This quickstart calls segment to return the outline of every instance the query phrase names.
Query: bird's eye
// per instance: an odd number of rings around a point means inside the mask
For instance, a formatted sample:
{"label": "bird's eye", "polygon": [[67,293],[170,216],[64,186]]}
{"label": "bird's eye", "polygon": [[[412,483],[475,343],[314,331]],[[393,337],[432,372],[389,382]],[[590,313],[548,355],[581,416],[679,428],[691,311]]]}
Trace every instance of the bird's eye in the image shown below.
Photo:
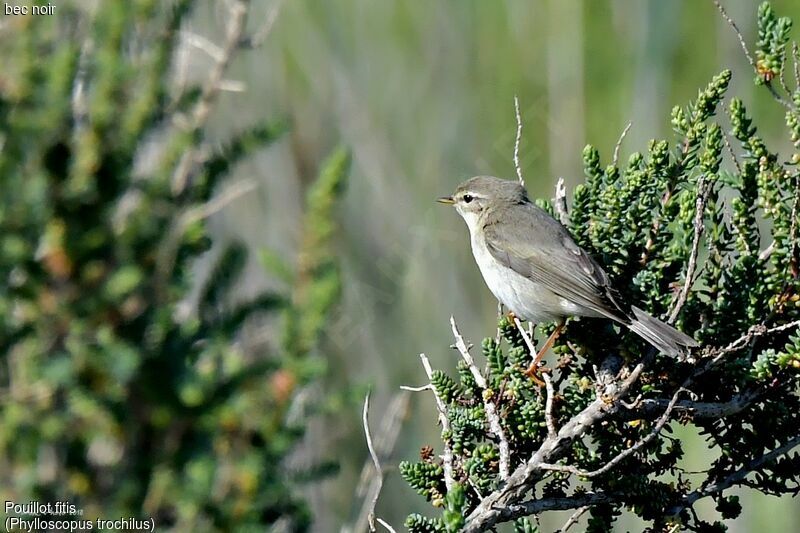
{"label": "bird's eye", "polygon": [[463,197],[463,201],[466,203],[468,203],[472,202],[474,198],[473,196],[469,194],[465,194]]}

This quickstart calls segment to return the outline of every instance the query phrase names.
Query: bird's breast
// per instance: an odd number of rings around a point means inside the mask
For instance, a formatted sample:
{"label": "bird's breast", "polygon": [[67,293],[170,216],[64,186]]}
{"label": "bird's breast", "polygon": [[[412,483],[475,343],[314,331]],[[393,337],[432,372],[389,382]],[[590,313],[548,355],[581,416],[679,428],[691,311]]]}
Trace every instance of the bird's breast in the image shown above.
{"label": "bird's breast", "polygon": [[473,235],[471,239],[473,255],[487,285],[496,298],[519,317],[536,322],[544,322],[551,321],[572,313],[564,307],[570,304],[546,287],[525,277],[498,261],[489,251],[484,239]]}

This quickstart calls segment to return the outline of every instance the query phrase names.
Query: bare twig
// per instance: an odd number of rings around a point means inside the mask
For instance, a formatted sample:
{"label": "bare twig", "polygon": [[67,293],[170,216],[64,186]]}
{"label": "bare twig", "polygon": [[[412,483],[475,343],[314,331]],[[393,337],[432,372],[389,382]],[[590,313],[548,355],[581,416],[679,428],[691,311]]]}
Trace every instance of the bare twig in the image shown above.
{"label": "bare twig", "polygon": [[519,503],[535,483],[542,471],[540,466],[559,457],[567,448],[567,444],[585,433],[590,427],[604,419],[615,410],[616,402],[625,396],[654,356],[653,350],[622,380],[611,380],[605,384],[603,393],[579,413],[562,426],[554,438],[546,438],[535,453],[513,471],[503,486],[482,500],[469,516],[463,531],[468,532],[486,531],[501,521],[554,509],[573,509],[581,506],[608,501],[609,495],[583,495],[579,498],[537,500],[532,502]]}
{"label": "bare twig", "polygon": [[[205,83],[200,98],[192,110],[189,128],[193,131],[199,130],[206,124],[214,103],[220,91],[224,75],[236,51],[240,46],[240,42],[245,31],[248,11],[248,2],[244,0],[236,0],[231,3],[230,14],[224,42],[218,53],[211,71]],[[173,174],[171,185],[174,194],[180,194],[187,185],[188,179],[196,164],[197,144],[193,144],[184,152]]]}
{"label": "bare twig", "polygon": [[[504,521],[509,521],[519,517],[534,515],[545,511],[562,510],[567,510],[591,506],[614,501],[614,496],[600,492],[593,492],[564,497],[557,497],[531,500],[495,508],[493,511],[497,514],[497,522]],[[468,521],[465,531],[482,531],[488,529],[472,529]]]}
{"label": "bare twig", "polygon": [[568,226],[569,222],[569,217],[567,207],[565,182],[563,177],[559,177],[555,190],[554,209],[562,225]]}
{"label": "bare twig", "polygon": [[800,50],[796,41],[793,41],[792,46],[793,70],[794,71],[795,85],[800,88]]}
{"label": "bare twig", "polygon": [[693,220],[694,232],[692,246],[685,275],[685,280],[677,301],[676,301],[667,321],[668,324],[674,324],[680,312],[688,297],[689,292],[693,284],[700,244],[701,237],[704,231],[704,213],[706,204],[711,187],[705,180],[705,176],[701,176],[698,182],[698,192],[696,200],[696,207],[694,221]]}
{"label": "bare twig", "polygon": [[774,240],[765,248],[765,249],[760,252],[758,257],[759,261],[764,261],[768,259],[770,257],[774,250],[776,244]]}
{"label": "bare twig", "polygon": [[577,509],[557,532],[558,533],[566,533],[572,526],[576,524],[580,518],[591,506],[582,506]]}
{"label": "bare twig", "polygon": [[528,349],[531,356],[535,358],[537,354],[537,350],[533,342],[532,338],[522,325],[520,320],[515,315],[514,322],[524,341]]}
{"label": "bare twig", "polygon": [[[790,233],[791,251],[790,258],[791,268],[796,270],[798,267],[798,260],[800,260],[798,256],[797,222],[798,210],[800,207],[800,177],[797,175],[794,176],[794,195],[791,213]],[[795,275],[796,275],[796,272],[791,272]]]}
{"label": "bare twig", "polygon": [[[400,435],[404,418],[408,412],[410,397],[408,393],[402,392],[394,395],[382,415],[378,433],[374,443],[374,449],[378,458],[386,458],[391,454]],[[370,513],[374,512],[374,502],[379,496],[382,486],[382,478],[373,475],[373,461],[371,455],[365,463],[361,471],[360,479],[355,491],[358,500],[361,504],[358,514],[354,522],[342,528],[341,532],[364,531],[368,528]]]}
{"label": "bare twig", "polygon": [[412,392],[420,392],[428,390],[433,390],[433,389],[432,385],[428,384],[429,385],[425,385],[417,387],[402,385],[400,387],[401,390]]}
{"label": "bare twig", "polygon": [[[727,131],[723,131],[723,139],[732,161],[737,170],[738,175],[742,173],[742,169],[740,163],[736,154],[730,141],[729,135]],[[730,122],[730,114],[727,108],[723,107],[725,113]]]}
{"label": "bare twig", "polygon": [[[445,485],[449,493],[454,484],[453,463],[453,454],[449,439],[443,439],[444,443],[444,449],[442,458],[445,481]],[[435,388],[431,384],[431,389],[433,392],[439,415],[439,421],[442,427],[442,432],[450,433],[451,429],[446,406],[444,402],[439,396]],[[420,357],[428,379],[432,380],[433,371],[429,361],[425,354],[421,352]]]}
{"label": "bare twig", "polygon": [[712,0],[723,18],[734,31],[739,41],[740,45],[752,68],[755,70],[756,64],[751,54],[750,53],[745,40],[737,25],[736,24],[727,13],[719,0]]}
{"label": "bare twig", "polygon": [[790,452],[796,447],[800,445],[800,436],[796,436],[784,445],[750,462],[718,482],[696,490],[684,497],[683,502],[669,511],[669,515],[676,515],[684,509],[693,505],[696,501],[705,497],[721,493],[722,491],[735,485],[742,484],[750,473],[755,472],[774,460]]}
{"label": "bare twig", "polygon": [[249,180],[241,180],[207,202],[203,204],[186,209],[177,217],[159,246],[156,259],[156,268],[158,299],[162,298],[163,282],[168,276],[174,264],[180,241],[185,232],[193,223],[205,219],[218,212],[234,200],[255,189],[256,184]]}
{"label": "bare twig", "polygon": [[496,330],[495,343],[499,345],[501,339],[502,333],[500,327],[500,321],[503,315],[504,311],[504,305],[499,299],[497,302],[497,325]]}
{"label": "bare twig", "polygon": [[[491,509],[493,522],[509,521],[522,516],[529,516],[546,511],[588,508],[595,505],[606,503],[623,503],[624,495],[600,492],[574,494],[573,496],[562,497],[544,498],[496,506]],[[800,444],[800,435],[782,446],[755,460],[728,476],[718,483],[696,490],[685,497],[681,503],[669,510],[669,516],[674,516],[701,499],[718,494],[728,488],[745,483],[747,475],[758,470],[776,459],[790,452]],[[482,531],[491,527],[484,523],[482,528],[475,528],[472,514],[464,531]]]}
{"label": "bare twig", "polygon": [[[736,414],[744,410],[762,395],[764,391],[758,390],[749,390],[740,394],[736,395],[726,402],[700,402],[689,400],[679,401],[674,405],[673,412],[686,414],[696,418],[706,418],[719,419]],[[669,400],[663,399],[644,399],[629,412],[624,414],[626,419],[640,418],[662,412],[669,404]]]}
{"label": "bare twig", "polygon": [[618,166],[619,156],[621,147],[626,137],[632,126],[632,122],[629,121],[626,126],[621,133],[616,144],[615,145],[613,155],[613,166],[616,167]]}
{"label": "bare twig", "polygon": [[546,385],[545,419],[548,430],[548,438],[555,438],[557,433],[553,413],[553,407],[555,392],[551,378],[548,372],[543,372],[542,375]]}
{"label": "bare twig", "polygon": [[477,367],[462,336],[459,331],[452,315],[450,319],[452,332],[456,341],[455,346],[468,366],[478,386],[482,391],[482,396],[484,407],[491,431],[498,440],[499,456],[499,468],[501,480],[505,481],[509,476],[510,451],[508,442],[501,424],[498,412],[495,404],[492,398],[492,391],[489,390],[486,380]]}
{"label": "bare twig", "polygon": [[91,38],[87,38],[82,45],[72,89],[71,98],[71,106],[73,121],[76,131],[80,131],[85,126],[88,113],[86,98],[86,94],[87,90],[86,86],[89,69],[90,57],[94,50],[94,40]]}
{"label": "bare twig", "polygon": [[391,533],[396,533],[395,529],[385,521],[384,520],[380,518],[376,518],[376,521],[380,524],[388,531]]}
{"label": "bare twig", "polygon": [[[739,41],[741,47],[755,73],[758,74],[757,65],[747,46],[746,42],[741,32],[738,27],[723,7],[720,0],[712,0],[723,18],[735,33]],[[789,109],[794,110],[794,105],[781,96],[769,81],[765,81],[764,84],[777,102]]]}
{"label": "bare twig", "polygon": [[515,94],[514,99],[514,103],[516,123],[517,127],[514,147],[513,158],[515,168],[519,183],[524,187],[525,183],[523,177],[519,157],[519,150],[521,141],[522,129],[522,122],[519,105],[518,97]]}
{"label": "bare twig", "polygon": [[213,60],[216,62],[220,62],[224,60],[224,50],[218,45],[209,39],[203,36],[187,30],[180,31],[180,36],[186,44],[204,52]]}
{"label": "bare twig", "polygon": [[748,332],[724,347],[710,350],[707,355],[714,356],[714,361],[718,360],[724,355],[738,350],[749,344],[754,338],[800,327],[800,320],[796,320],[782,325],[769,328],[762,324],[749,327]]}
{"label": "bare twig", "polygon": [[607,472],[622,461],[646,445],[659,435],[661,431],[668,421],[680,394],[686,390],[682,387],[675,392],[661,417],[658,420],[650,433],[630,447],[621,452],[600,468],[592,471],[585,471],[570,465],[563,465],[541,464],[540,468],[544,470],[548,470],[568,472],[584,478],[589,478],[598,476]]}
{"label": "bare twig", "polygon": [[383,472],[376,452],[374,447],[369,429],[368,417],[369,409],[369,392],[366,392],[362,415],[363,427],[368,448],[371,457],[375,468],[378,487],[370,503],[370,510],[368,516],[369,527],[372,532],[376,531],[375,524],[375,517],[374,512],[383,482]]}
{"label": "bare twig", "polygon": [[275,0],[267,13],[266,17],[263,24],[259,28],[250,38],[243,41],[243,45],[253,48],[257,48],[264,42],[271,32],[286,0]]}
{"label": "bare twig", "polygon": [[197,221],[205,219],[218,212],[235,200],[256,189],[257,184],[253,181],[244,179],[232,184],[219,194],[205,203],[188,210],[184,213],[182,223],[183,229]]}

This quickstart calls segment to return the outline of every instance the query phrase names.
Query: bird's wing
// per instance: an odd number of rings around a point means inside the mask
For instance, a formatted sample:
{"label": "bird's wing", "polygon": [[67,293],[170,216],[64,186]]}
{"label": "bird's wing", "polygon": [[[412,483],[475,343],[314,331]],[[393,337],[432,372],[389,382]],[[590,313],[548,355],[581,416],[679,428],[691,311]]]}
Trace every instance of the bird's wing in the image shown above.
{"label": "bird's wing", "polygon": [[484,223],[484,234],[488,250],[500,263],[535,282],[545,286],[557,295],[573,303],[615,320],[628,323],[627,314],[614,298],[614,291],[605,272],[589,255],[576,244],[563,226],[538,207],[529,203],[504,206],[501,210],[487,213]]}

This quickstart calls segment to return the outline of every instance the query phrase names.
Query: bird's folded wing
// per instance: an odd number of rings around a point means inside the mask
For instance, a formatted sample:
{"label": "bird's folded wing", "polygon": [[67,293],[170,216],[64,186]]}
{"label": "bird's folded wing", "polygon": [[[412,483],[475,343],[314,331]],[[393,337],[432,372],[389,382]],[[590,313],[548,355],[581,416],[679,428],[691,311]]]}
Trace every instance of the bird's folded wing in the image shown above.
{"label": "bird's folded wing", "polygon": [[[557,295],[573,303],[618,321],[627,322],[625,314],[613,297],[607,276],[600,266],[573,241],[566,229],[543,212],[528,213],[524,216],[514,216],[512,212],[505,220],[516,220],[516,224],[507,224],[490,218],[485,222],[484,233],[487,247],[494,258],[507,267],[535,282],[545,286]],[[515,207],[515,209],[538,210],[538,207],[528,204]],[[535,225],[527,221],[535,221]]]}

